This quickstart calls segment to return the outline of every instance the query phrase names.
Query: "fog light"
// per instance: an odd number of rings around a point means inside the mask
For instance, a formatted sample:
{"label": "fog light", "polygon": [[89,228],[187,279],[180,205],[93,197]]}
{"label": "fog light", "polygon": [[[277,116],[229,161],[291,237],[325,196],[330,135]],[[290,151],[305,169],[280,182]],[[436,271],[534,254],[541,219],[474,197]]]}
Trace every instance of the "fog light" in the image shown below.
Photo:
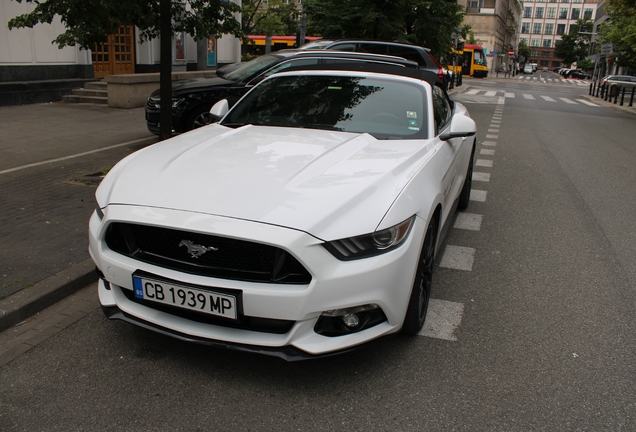
{"label": "fog light", "polygon": [[360,320],[358,316],[354,313],[349,313],[342,316],[342,320],[343,322],[347,327],[352,328],[356,327],[360,324]]}
{"label": "fog light", "polygon": [[314,331],[320,335],[332,337],[344,335],[359,332],[379,324],[387,320],[386,316],[378,304],[367,304],[359,306],[341,309],[324,311],[314,327]]}

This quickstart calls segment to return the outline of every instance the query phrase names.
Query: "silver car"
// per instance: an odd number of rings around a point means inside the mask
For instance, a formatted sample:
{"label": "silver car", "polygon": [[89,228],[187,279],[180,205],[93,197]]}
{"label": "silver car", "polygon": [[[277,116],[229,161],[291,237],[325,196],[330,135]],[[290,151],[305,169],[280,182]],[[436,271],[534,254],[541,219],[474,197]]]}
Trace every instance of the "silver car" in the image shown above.
{"label": "silver car", "polygon": [[609,75],[602,78],[602,83],[605,87],[610,89],[617,88],[625,88],[628,90],[630,90],[636,86],[636,77],[632,76],[624,75]]}

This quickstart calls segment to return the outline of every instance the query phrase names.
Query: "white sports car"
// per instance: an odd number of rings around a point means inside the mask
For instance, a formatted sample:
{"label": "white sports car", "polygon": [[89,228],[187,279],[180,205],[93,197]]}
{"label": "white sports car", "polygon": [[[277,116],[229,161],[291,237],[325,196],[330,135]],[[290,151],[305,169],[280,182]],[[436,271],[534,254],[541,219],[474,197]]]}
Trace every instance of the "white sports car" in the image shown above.
{"label": "white sports car", "polygon": [[449,99],[437,77],[424,71],[387,66],[385,71],[310,70],[286,72],[269,77],[246,94],[229,112],[225,100],[215,104],[211,113],[223,117],[220,122],[143,149],[122,160],[106,176],[96,193],[98,207],[90,219],[90,252],[100,275],[98,290],[104,313],[111,319],[119,319],[184,340],[275,355],[290,360],[333,354],[395,332],[417,334],[423,326],[430,296],[434,256],[456,207],[465,208],[469,203],[476,128],[464,106]]}

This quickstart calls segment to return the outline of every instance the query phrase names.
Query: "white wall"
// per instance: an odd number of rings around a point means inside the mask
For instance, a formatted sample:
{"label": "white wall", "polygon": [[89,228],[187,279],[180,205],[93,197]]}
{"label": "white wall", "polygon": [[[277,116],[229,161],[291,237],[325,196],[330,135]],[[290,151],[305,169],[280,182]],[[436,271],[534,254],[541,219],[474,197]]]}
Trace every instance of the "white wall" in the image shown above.
{"label": "white wall", "polygon": [[62,64],[91,64],[88,52],[75,47],[66,47],[62,49],[51,43],[54,38],[65,31],[59,17],[55,18],[52,24],[37,24],[32,29],[24,28],[9,30],[7,24],[10,19],[33,10],[33,6],[25,2],[19,3],[13,0],[0,0],[0,64],[7,65]]}

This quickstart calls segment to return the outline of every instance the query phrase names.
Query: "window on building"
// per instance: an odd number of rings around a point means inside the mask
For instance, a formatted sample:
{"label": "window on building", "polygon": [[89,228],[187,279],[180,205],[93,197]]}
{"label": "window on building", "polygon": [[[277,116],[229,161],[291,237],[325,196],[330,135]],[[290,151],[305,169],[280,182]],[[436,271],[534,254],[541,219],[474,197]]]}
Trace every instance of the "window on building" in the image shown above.
{"label": "window on building", "polygon": [[541,54],[542,57],[547,58],[545,57],[550,57],[550,51],[542,51]]}
{"label": "window on building", "polygon": [[587,7],[584,11],[584,19],[589,20],[593,19],[593,9],[587,9]]}
{"label": "window on building", "polygon": [[563,35],[565,32],[565,24],[557,24],[557,29],[556,34],[559,35]]}
{"label": "window on building", "polygon": [[549,66],[549,61],[547,60],[541,60],[540,62],[540,66],[544,67],[545,66]]}
{"label": "window on building", "polygon": [[525,7],[524,10],[524,18],[531,18],[532,16],[532,7]]}
{"label": "window on building", "polygon": [[[534,47],[539,47],[540,45],[540,39],[538,38],[532,38],[531,42],[531,46]],[[537,51],[533,51],[533,56],[536,56]]]}
{"label": "window on building", "polygon": [[535,18],[543,18],[544,7],[536,7],[535,12]]}
{"label": "window on building", "polygon": [[572,0],[572,3],[583,3],[583,0]]}
{"label": "window on building", "polygon": [[530,23],[528,22],[523,22],[522,25],[521,29],[521,33],[529,33],[530,29]]}
{"label": "window on building", "polygon": [[571,19],[579,19],[580,17],[580,9],[576,8],[571,10]]}
{"label": "window on building", "polygon": [[544,3],[547,1],[545,0],[535,0],[536,3]]}
{"label": "window on building", "polygon": [[552,47],[551,46],[552,40],[550,39],[543,39],[543,47],[548,48]]}
{"label": "window on building", "polygon": [[549,0],[550,3],[558,3],[558,0]]}
{"label": "window on building", "polygon": [[555,67],[559,67],[560,65],[560,61],[552,61],[552,66]]}
{"label": "window on building", "polygon": [[533,33],[536,34],[540,34],[541,32],[542,27],[542,23],[534,23],[533,29]]}
{"label": "window on building", "polygon": [[555,18],[556,16],[556,8],[548,8],[546,18]]}
{"label": "window on building", "polygon": [[537,57],[538,55],[538,51],[536,50],[532,50],[531,53],[531,57]]}
{"label": "window on building", "polygon": [[552,34],[554,30],[554,23],[547,23],[545,24],[544,33],[547,34]]}
{"label": "window on building", "polygon": [[569,0],[562,0],[559,2],[564,3],[569,3]]}
{"label": "window on building", "polygon": [[560,8],[559,13],[559,19],[567,19],[568,11],[568,9],[566,8]]}
{"label": "window on building", "polygon": [[522,38],[524,37],[520,38],[520,41],[523,41],[527,46],[528,44],[528,38]]}

